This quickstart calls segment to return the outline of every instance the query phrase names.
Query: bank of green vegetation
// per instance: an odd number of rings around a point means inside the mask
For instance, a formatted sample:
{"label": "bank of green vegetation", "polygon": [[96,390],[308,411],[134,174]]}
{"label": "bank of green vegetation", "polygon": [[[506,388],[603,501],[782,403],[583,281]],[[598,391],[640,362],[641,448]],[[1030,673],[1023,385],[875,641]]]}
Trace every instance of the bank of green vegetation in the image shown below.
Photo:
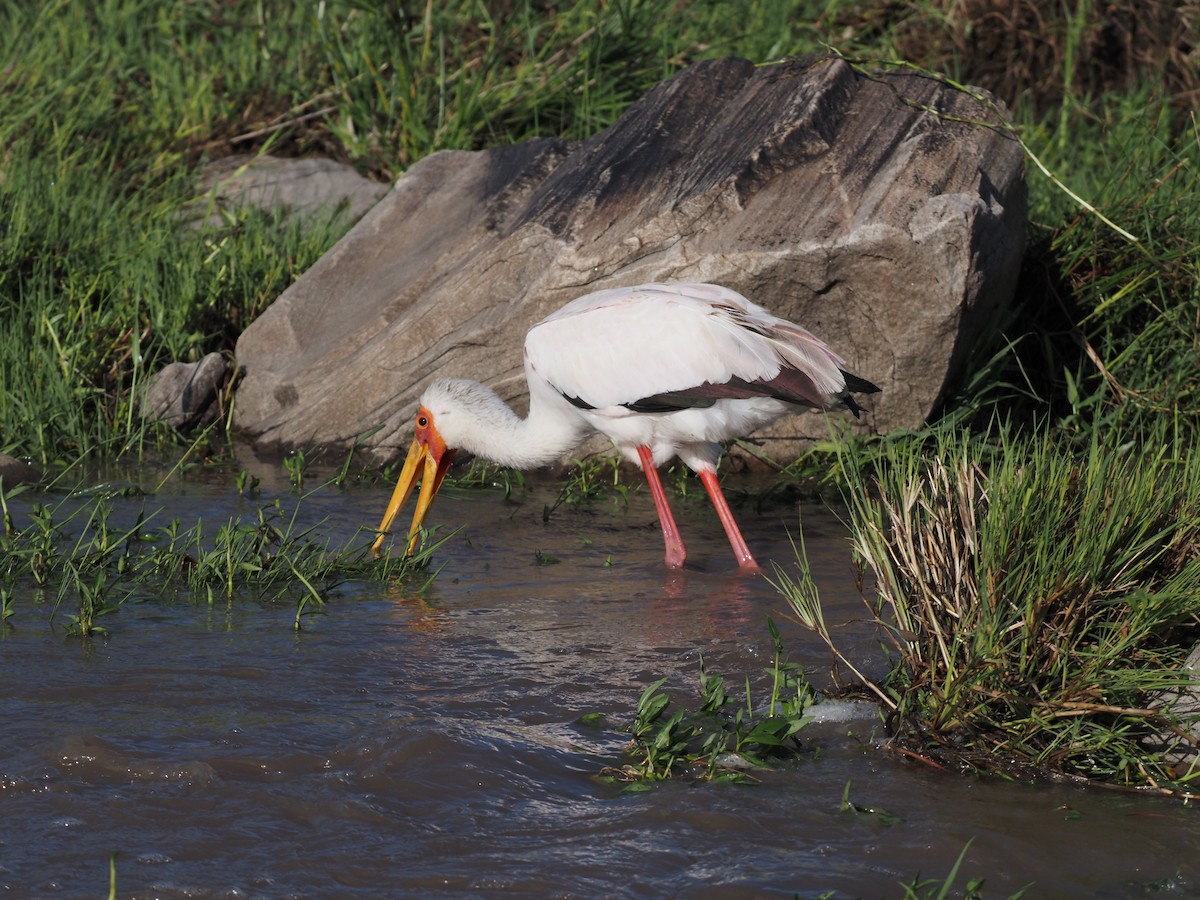
{"label": "bank of green vegetation", "polygon": [[[341,235],[338,218],[306,224],[254,210],[223,212],[216,222],[194,228],[198,170],[207,162],[237,153],[323,154],[386,182],[435,149],[474,149],[548,134],[580,139],[606,126],[649,86],[694,61],[732,54],[758,61],[833,50],[872,67],[902,61],[992,90],[1007,104],[1031,157],[1028,247],[1012,316],[984,335],[936,421],[922,431],[859,440],[796,464],[795,473],[820,471],[848,497],[856,548],[873,578],[865,601],[880,618],[894,669],[878,690],[907,751],[942,764],[1050,771],[1122,784],[1188,791],[1192,771],[1146,750],[1146,740],[1165,731],[1190,741],[1169,712],[1149,709],[1197,638],[1197,443],[1200,331],[1200,133],[1193,115],[1199,87],[1195,6],[1158,2],[1015,2],[1000,16],[985,2],[718,2],[622,0],[271,3],[61,0],[42,4],[5,3],[0,14],[0,449],[51,470],[86,459],[182,453],[196,438],[141,421],[135,399],[149,372],[214,351],[230,354],[239,332]],[[7,523],[7,557],[44,565],[52,523]],[[98,568],[74,562],[75,594],[98,596],[136,531],[120,531]],[[213,583],[151,551],[127,559],[190,590],[213,591]],[[811,620],[820,610],[800,574],[781,584]],[[217,454],[225,422],[204,438]],[[161,544],[187,541],[163,531]]]}

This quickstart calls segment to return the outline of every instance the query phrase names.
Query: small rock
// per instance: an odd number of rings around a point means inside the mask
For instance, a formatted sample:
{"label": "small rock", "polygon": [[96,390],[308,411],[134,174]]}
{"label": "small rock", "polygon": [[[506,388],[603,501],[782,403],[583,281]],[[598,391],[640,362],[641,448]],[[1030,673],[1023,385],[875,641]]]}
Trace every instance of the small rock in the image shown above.
{"label": "small rock", "polygon": [[215,161],[206,167],[203,177],[203,199],[192,207],[192,212],[204,216],[206,224],[219,225],[221,221],[219,209],[207,210],[210,202],[219,207],[254,206],[268,211],[283,210],[309,218],[340,210],[350,224],[357,221],[389,191],[389,186],[367,180],[351,167],[331,160],[318,158],[290,159],[264,155],[239,155]]}
{"label": "small rock", "polygon": [[228,374],[229,366],[227,360],[220,354],[213,351],[195,363],[173,363],[166,366],[148,380],[141,406],[142,416],[153,421],[163,421],[175,428],[183,429],[210,424],[219,412],[218,396]]}
{"label": "small rock", "polygon": [[1153,709],[1160,710],[1174,718],[1182,730],[1190,737],[1190,741],[1171,731],[1163,731],[1158,739],[1147,742],[1148,749],[1161,753],[1166,762],[1177,769],[1191,771],[1200,765],[1200,688],[1200,644],[1192,650],[1184,665],[1183,675],[1190,680],[1190,684],[1176,689],[1162,692],[1150,705]]}
{"label": "small rock", "polygon": [[16,458],[4,453],[0,453],[0,480],[6,488],[23,483],[35,483],[42,480],[42,473],[32,466]]}

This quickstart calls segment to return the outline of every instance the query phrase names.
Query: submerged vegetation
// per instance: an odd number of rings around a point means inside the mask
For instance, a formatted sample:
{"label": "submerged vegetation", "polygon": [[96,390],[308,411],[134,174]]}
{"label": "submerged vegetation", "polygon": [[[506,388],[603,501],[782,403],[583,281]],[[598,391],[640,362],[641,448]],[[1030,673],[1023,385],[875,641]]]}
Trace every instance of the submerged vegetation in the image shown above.
{"label": "submerged vegetation", "polygon": [[701,780],[753,781],[752,771],[775,761],[794,758],[803,752],[797,734],[809,721],[808,709],[815,701],[815,694],[798,665],[787,660],[780,634],[774,623],[767,620],[774,645],[773,665],[767,670],[771,687],[763,703],[755,706],[750,677],[746,676],[744,689],[730,694],[724,677],[708,673],[701,656],[699,673],[700,707],[692,711],[684,706],[671,707],[672,698],[662,690],[665,678],[648,685],[639,699],[634,722],[629,726],[631,740],[625,754],[632,760],[623,766],[605,768],[601,777],[628,783],[627,790],[642,790],[654,782],[682,775]]}
{"label": "submerged vegetation", "polygon": [[[1172,685],[1195,639],[1200,421],[1200,132],[1193,113],[1200,90],[1200,10],[1195,3],[1015,0],[1002,16],[976,0],[721,2],[623,0],[266,3],[61,0],[0,9],[0,449],[52,469],[86,459],[185,451],[188,437],[140,419],[137,399],[147,376],[166,363],[231,350],[240,331],[338,238],[346,223],[226,209],[212,224],[194,222],[202,166],[235,153],[326,154],[386,182],[435,149],[473,149],[547,134],[581,139],[606,126],[651,85],[696,60],[734,54],[756,61],[834,50],[864,67],[909,64],[993,91],[1009,108],[1030,160],[1029,242],[1013,312],[980,340],[930,429],[824,446],[786,471],[798,480],[817,474],[848,497],[856,550],[870,574],[865,595],[895,666],[877,689],[901,745],[920,755],[989,770],[1032,770],[1189,792],[1193,773],[1145,750],[1145,740],[1168,731],[1185,744],[1195,737],[1150,700]],[[297,625],[338,579],[387,577],[409,564],[365,562],[362,546],[328,548],[278,502],[223,524],[165,522],[104,496],[46,495],[10,517],[7,489],[0,575],[3,623],[20,623],[29,591],[72,633],[100,633],[121,604],[152,590],[210,599],[245,594],[295,602]],[[670,715],[659,685],[644,694],[634,731],[636,779],[657,779],[680,765],[715,776],[731,752],[756,759],[802,719],[802,701],[784,725],[730,700],[720,679],[701,674],[702,712]],[[592,497],[616,476],[601,465],[581,468],[555,505]],[[778,583],[818,630],[821,609],[803,575]],[[305,484],[303,456],[288,464],[296,492]],[[256,485],[241,478],[238,493],[254,497]],[[229,421],[213,425],[214,452]]]}
{"label": "submerged vegetation", "polygon": [[288,510],[280,499],[260,506],[252,517],[231,518],[214,528],[200,520],[186,527],[177,519],[162,522],[162,509],[147,511],[146,500],[137,490],[92,492],[79,496],[70,494],[56,502],[30,502],[23,527],[9,509],[24,491],[20,487],[0,493],[4,524],[0,537],[0,596],[4,602],[4,628],[15,627],[29,611],[27,606],[19,618],[13,599],[17,592],[33,595],[33,608],[46,608],[52,625],[61,613],[66,633],[84,638],[109,632],[100,620],[119,610],[124,603],[148,597],[170,597],[211,604],[243,597],[267,604],[293,603],[295,608],[294,626],[299,631],[304,617],[322,610],[328,592],[347,579],[390,579],[411,575],[425,567],[431,547],[409,558],[376,560],[368,553],[374,533],[357,536],[347,546],[333,547],[320,539],[321,523],[300,525],[301,498]]}

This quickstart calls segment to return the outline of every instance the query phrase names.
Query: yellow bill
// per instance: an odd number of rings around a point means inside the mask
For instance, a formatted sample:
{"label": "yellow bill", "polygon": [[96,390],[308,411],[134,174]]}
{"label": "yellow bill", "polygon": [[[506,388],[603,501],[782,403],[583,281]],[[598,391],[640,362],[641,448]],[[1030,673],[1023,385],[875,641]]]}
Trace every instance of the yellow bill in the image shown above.
{"label": "yellow bill", "polygon": [[391,530],[393,524],[419,480],[421,486],[408,535],[406,555],[411,555],[414,551],[424,519],[449,469],[455,452],[446,448],[444,442],[433,427],[431,418],[426,410],[422,409],[418,417],[417,433],[411,445],[396,486],[378,529],[379,534],[371,549],[376,558],[380,558],[382,545]]}

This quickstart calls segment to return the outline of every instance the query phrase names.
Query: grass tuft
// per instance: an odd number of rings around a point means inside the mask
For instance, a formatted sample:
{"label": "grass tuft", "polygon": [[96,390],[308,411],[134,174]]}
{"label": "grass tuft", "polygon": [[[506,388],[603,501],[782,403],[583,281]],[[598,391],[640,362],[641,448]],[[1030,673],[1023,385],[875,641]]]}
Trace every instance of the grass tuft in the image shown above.
{"label": "grass tuft", "polygon": [[[1194,772],[1174,769],[1171,760],[1146,748],[1166,731],[1196,745],[1200,740],[1154,698],[1188,682],[1181,667],[1200,634],[1194,591],[1200,572],[1200,455],[1171,452],[1171,443],[1140,445],[1103,432],[1084,450],[1051,436],[1028,437],[1000,429],[991,443],[961,432],[942,432],[932,446],[894,443],[867,469],[859,469],[849,491],[854,548],[872,577],[875,591],[865,598],[880,627],[894,668],[882,684],[867,684],[891,711],[891,723],[897,745],[950,762],[990,771],[1052,773],[1117,784],[1187,790]],[[782,574],[778,583],[800,617],[833,645],[812,582]]]}

